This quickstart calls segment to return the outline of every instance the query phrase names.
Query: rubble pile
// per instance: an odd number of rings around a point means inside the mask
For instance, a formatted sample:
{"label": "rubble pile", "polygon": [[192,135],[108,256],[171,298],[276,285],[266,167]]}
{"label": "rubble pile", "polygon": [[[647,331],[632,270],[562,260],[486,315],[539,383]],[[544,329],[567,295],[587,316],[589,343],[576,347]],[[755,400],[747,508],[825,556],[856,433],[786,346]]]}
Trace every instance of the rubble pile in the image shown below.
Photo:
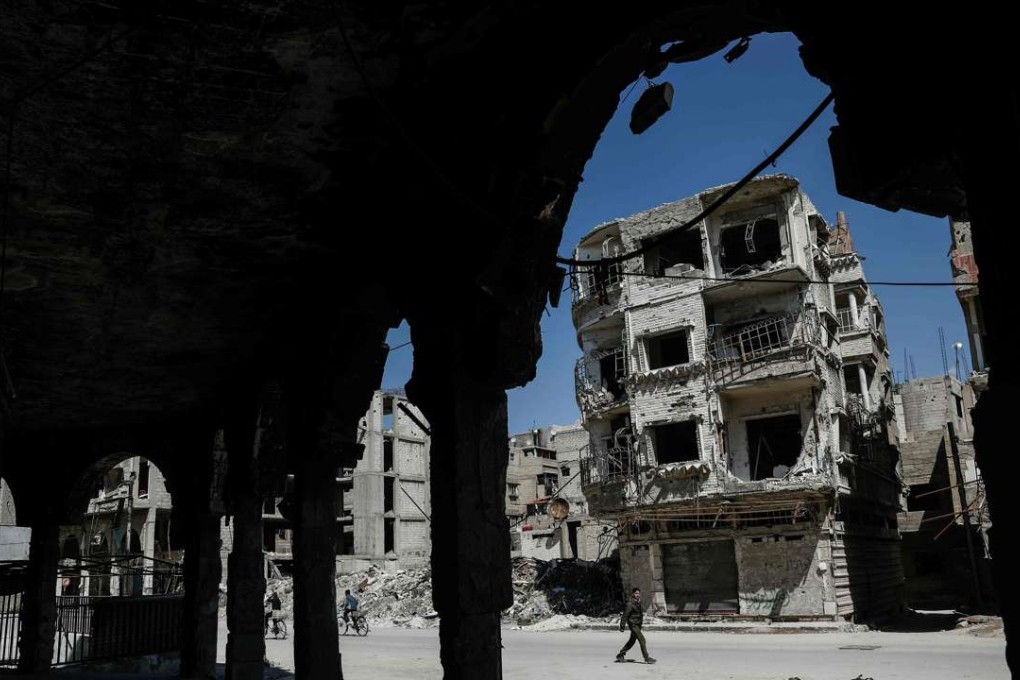
{"label": "rubble pile", "polygon": [[[576,560],[542,560],[531,558],[515,558],[512,563],[513,605],[503,612],[503,622],[540,629],[568,627],[573,622],[595,619],[617,620],[619,616],[621,587],[618,567],[611,563]],[[338,606],[342,606],[343,591],[350,590],[359,600],[360,606],[373,626],[420,628],[438,626],[439,618],[433,607],[431,569],[384,571],[374,564],[368,571],[339,576],[336,580]],[[290,618],[293,614],[293,582],[290,576],[270,580],[268,587],[275,590],[281,599],[284,616]]]}
{"label": "rubble pile", "polygon": [[618,568],[611,563],[580,560],[555,560],[547,561],[530,558],[520,557],[513,560],[513,574],[514,604],[503,613],[504,621],[526,626],[555,617],[572,617],[603,618],[619,616],[622,587]]}

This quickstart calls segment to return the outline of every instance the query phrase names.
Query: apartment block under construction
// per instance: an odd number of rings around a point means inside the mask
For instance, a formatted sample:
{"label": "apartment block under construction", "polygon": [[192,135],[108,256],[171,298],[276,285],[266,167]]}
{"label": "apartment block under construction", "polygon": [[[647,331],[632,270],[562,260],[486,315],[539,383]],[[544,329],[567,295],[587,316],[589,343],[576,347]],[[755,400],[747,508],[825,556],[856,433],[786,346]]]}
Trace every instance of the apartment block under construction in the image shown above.
{"label": "apartment block under construction", "polygon": [[903,583],[896,518],[900,497],[888,353],[881,305],[868,286],[843,215],[831,229],[793,177],[776,175],[752,181],[703,220],[691,222],[729,188],[725,186],[594,228],[576,247],[575,258],[595,260],[640,251],[623,262],[579,267],[573,272],[573,317],[583,355],[576,365],[576,394],[590,442],[582,464],[582,482],[592,516],[617,521],[625,584],[642,587],[662,615],[720,614],[775,617],[866,618],[900,607]]}

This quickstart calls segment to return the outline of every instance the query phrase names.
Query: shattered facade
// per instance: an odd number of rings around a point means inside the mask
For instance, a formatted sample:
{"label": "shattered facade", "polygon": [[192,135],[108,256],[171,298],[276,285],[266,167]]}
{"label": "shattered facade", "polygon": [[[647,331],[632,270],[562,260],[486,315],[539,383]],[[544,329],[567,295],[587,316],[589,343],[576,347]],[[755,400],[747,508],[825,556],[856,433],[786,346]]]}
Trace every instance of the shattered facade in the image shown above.
{"label": "shattered facade", "polygon": [[902,585],[896,515],[900,495],[895,449],[888,445],[892,418],[886,343],[880,307],[866,285],[844,218],[832,232],[793,177],[778,175],[754,180],[716,212],[685,231],[676,230],[723,194],[726,186],[597,227],[576,247],[575,260],[607,257],[644,248],[643,257],[614,265],[575,269],[573,280],[573,314],[583,355],[576,367],[577,398],[591,443],[582,465],[582,481],[592,515],[618,521],[624,586],[641,586],[661,612],[679,616],[712,613],[780,617],[867,617],[899,607]]}
{"label": "shattered facade", "polygon": [[[549,426],[510,436],[505,505],[511,528],[511,551],[513,555],[543,559],[576,558],[593,561],[609,556],[615,547],[615,532],[608,531],[608,525],[589,516],[585,497],[580,482],[580,463],[589,441],[588,432],[578,423],[568,426]],[[561,500],[566,502],[565,508],[570,514],[560,522],[551,515]]]}
{"label": "shattered facade", "polygon": [[950,253],[951,267],[957,296],[961,305],[968,334],[971,371],[968,379],[977,396],[987,388],[989,367],[986,360],[986,330],[978,287],[979,273],[972,240],[970,222],[966,221],[949,219],[952,242]]}
{"label": "shattered facade", "polygon": [[[427,424],[421,412],[408,401],[402,390],[377,390],[359,427],[359,442],[365,446],[363,455],[354,468],[340,468],[336,480],[337,505],[336,528],[337,569],[341,574],[366,570],[373,564],[389,569],[418,569],[428,565],[430,550],[429,436],[424,428]],[[269,559],[286,567],[293,559],[293,530],[287,506],[292,503],[294,476],[289,474],[272,495],[266,497],[263,510],[263,547]],[[232,539],[228,525],[222,530],[223,551],[229,551]]]}
{"label": "shattered facade", "polygon": [[61,582],[61,595],[149,595],[161,593],[175,586],[169,574],[183,555],[183,545],[178,532],[172,531],[172,501],[162,472],[146,458],[135,456],[115,464],[103,475],[89,502],[80,525],[62,525],[59,534],[60,556],[63,565],[78,575],[65,577]]}
{"label": "shattered facade", "polygon": [[985,500],[984,482],[975,461],[971,412],[977,398],[970,383],[962,383],[950,376],[936,376],[908,381],[895,386],[894,402],[900,427],[898,447],[901,455],[902,474],[907,493],[904,510],[899,514],[898,523],[902,538],[903,567],[906,577],[906,600],[911,607],[932,609],[972,607],[994,598],[987,538],[990,521]]}

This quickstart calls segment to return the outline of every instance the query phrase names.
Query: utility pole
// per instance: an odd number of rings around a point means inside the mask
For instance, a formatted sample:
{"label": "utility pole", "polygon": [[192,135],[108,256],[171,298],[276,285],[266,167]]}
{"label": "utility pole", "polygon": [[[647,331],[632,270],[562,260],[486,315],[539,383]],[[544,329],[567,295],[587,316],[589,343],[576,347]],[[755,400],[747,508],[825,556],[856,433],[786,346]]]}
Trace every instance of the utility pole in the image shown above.
{"label": "utility pole", "polygon": [[961,507],[968,555],[973,577],[975,598],[979,608],[983,608],[984,604],[981,589],[981,585],[975,556],[973,548],[967,498],[959,455],[958,445],[954,426],[952,422],[948,420],[947,425],[950,448],[956,473],[956,481]]}

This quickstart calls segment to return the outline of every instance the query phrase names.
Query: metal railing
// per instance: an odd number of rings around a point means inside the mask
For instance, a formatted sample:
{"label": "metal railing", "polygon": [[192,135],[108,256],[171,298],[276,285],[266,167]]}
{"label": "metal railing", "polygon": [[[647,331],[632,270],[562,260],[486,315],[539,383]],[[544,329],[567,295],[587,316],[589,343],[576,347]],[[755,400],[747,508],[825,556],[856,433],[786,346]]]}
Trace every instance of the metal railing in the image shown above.
{"label": "metal railing", "polygon": [[18,644],[20,636],[22,595],[25,587],[25,563],[7,563],[0,566],[0,667],[16,667],[19,654]]}
{"label": "metal railing", "polygon": [[866,310],[859,310],[858,321],[855,325],[853,321],[851,308],[843,308],[836,311],[836,315],[839,321],[839,333],[848,333],[871,329],[871,323]]}
{"label": "metal railing", "polygon": [[581,459],[581,482],[583,487],[598,483],[624,479],[634,476],[637,472],[637,455],[629,446],[607,448],[593,447],[589,448],[586,456]]}
{"label": "metal railing", "polygon": [[776,316],[758,321],[733,327],[724,331],[709,343],[709,356],[715,362],[739,362],[744,363],[757,360],[768,355],[790,347],[795,337],[795,320],[789,316]]}
{"label": "metal railing", "polygon": [[603,298],[612,290],[618,287],[623,278],[623,264],[618,263],[607,265],[576,266],[571,273],[570,280],[573,305],[593,298]]}

